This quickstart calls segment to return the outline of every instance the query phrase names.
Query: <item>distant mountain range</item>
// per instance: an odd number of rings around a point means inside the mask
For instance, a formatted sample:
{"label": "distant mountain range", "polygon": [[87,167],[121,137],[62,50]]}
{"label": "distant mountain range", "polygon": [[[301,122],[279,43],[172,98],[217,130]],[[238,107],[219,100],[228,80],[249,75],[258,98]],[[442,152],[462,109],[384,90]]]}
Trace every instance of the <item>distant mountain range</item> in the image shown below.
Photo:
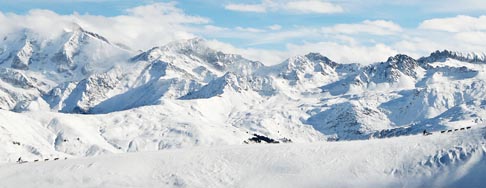
{"label": "distant mountain range", "polygon": [[112,43],[104,37],[78,27],[55,38],[47,39],[27,30],[0,38],[0,104],[2,121],[0,125],[0,143],[5,144],[15,141],[22,143],[22,147],[2,148],[0,160],[7,161],[15,158],[14,153],[23,153],[27,156],[67,155],[86,156],[115,152],[144,151],[200,145],[240,144],[254,133],[260,134],[275,138],[286,137],[298,142],[307,142],[319,140],[339,141],[412,134],[418,133],[424,130],[437,131],[459,126],[484,123],[486,115],[486,54],[452,52],[447,50],[433,52],[429,56],[416,59],[403,54],[399,54],[385,61],[369,65],[353,64],[340,64],[318,53],[292,57],[279,64],[271,66],[233,54],[227,54],[210,48],[203,39],[193,39],[173,42],[161,47],[156,47],[144,52],[136,52],[126,46]]}

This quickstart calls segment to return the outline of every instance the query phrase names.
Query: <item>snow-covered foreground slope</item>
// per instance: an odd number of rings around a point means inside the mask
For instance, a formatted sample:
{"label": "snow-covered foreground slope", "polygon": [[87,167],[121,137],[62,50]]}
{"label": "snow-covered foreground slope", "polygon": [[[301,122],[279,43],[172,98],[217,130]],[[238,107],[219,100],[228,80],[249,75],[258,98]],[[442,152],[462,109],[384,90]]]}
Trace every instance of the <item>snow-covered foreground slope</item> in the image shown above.
{"label": "snow-covered foreground slope", "polygon": [[486,186],[486,181],[483,177],[486,172],[486,128],[476,127],[469,130],[443,134],[437,133],[430,136],[406,136],[395,138],[368,140],[364,141],[322,142],[301,144],[255,145],[215,147],[200,147],[166,151],[123,154],[113,154],[96,157],[20,164],[5,164],[0,167],[0,187],[482,187]]}
{"label": "snow-covered foreground slope", "polygon": [[[227,98],[216,98],[200,100],[195,102],[182,100],[178,102],[168,100],[159,105],[142,107],[130,110],[98,115],[67,114],[51,112],[30,112],[18,113],[0,110],[0,142],[0,163],[7,162],[15,162],[20,156],[25,160],[60,157],[81,157],[115,153],[147,151],[153,151],[198,146],[212,146],[241,144],[255,133],[266,135],[275,138],[290,138],[295,142],[308,142],[325,140],[321,134],[308,125],[300,125],[295,123],[296,119],[287,119],[285,114],[265,108],[270,105],[282,105],[272,100],[268,101],[258,100],[259,107],[247,106],[246,100],[255,96],[238,95]],[[227,121],[228,117],[232,118]]]}

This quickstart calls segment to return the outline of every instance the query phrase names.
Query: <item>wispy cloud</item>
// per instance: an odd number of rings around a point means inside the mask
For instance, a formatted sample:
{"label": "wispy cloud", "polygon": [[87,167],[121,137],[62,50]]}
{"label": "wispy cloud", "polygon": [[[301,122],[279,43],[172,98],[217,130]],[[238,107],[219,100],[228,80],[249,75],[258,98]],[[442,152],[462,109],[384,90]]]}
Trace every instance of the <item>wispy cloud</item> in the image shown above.
{"label": "wispy cloud", "polygon": [[244,12],[253,12],[262,13],[267,11],[267,7],[263,4],[229,4],[224,7],[228,10]]}
{"label": "wispy cloud", "polygon": [[282,53],[288,56],[303,54],[310,52],[319,52],[341,63],[362,63],[367,64],[386,60],[387,57],[400,53],[408,54],[416,58],[426,55],[432,51],[446,49],[457,51],[463,51],[480,52],[486,50],[486,28],[483,20],[486,16],[473,17],[465,16],[458,16],[456,17],[425,20],[418,27],[412,28],[404,28],[395,22],[384,20],[367,20],[356,23],[338,24],[325,27],[311,27],[299,26],[275,30],[268,28],[261,28],[258,33],[253,33],[248,31],[231,29],[221,32],[233,38],[240,38],[245,40],[247,45],[254,46],[250,49],[257,49],[256,46],[272,44],[280,46],[284,44],[286,48],[280,51],[260,49],[259,53],[246,49],[248,57],[258,60],[274,60],[270,64],[279,63],[282,59],[268,57],[262,58],[263,55],[275,54],[275,57],[282,57]]}
{"label": "wispy cloud", "polygon": [[136,49],[145,49],[164,44],[174,40],[192,38],[197,36],[189,30],[195,25],[201,27],[209,23],[210,19],[198,16],[193,16],[186,14],[180,9],[176,7],[176,3],[170,3],[158,3],[136,7],[126,10],[126,14],[117,16],[101,16],[73,14],[69,15],[61,15],[48,10],[30,10],[26,15],[11,14],[13,13],[5,14],[0,13],[0,35],[8,33],[20,29],[28,29],[39,33],[47,37],[60,33],[65,29],[70,27],[75,23],[86,29],[100,34],[115,42],[123,43]]}
{"label": "wispy cloud", "polygon": [[328,2],[316,0],[308,0],[304,1],[295,1],[287,2],[283,8],[288,10],[291,11],[295,11],[301,13],[315,13],[324,14],[339,13],[344,11],[344,10],[341,6]]}
{"label": "wispy cloud", "polygon": [[[32,2],[49,3],[60,3],[60,1],[58,0],[17,0],[17,2],[27,3]],[[86,2],[93,3],[110,2],[115,2],[120,0],[70,0],[70,2]]]}
{"label": "wispy cloud", "polygon": [[[431,1],[427,4],[431,4],[430,9],[431,11],[440,12],[464,13],[482,11],[486,10],[486,1],[482,0],[463,0],[459,1],[453,0],[444,0],[440,1]],[[418,4],[424,2],[419,0],[413,0]]]}
{"label": "wispy cloud", "polygon": [[317,14],[326,14],[339,13],[345,11],[342,7],[336,4],[320,0],[301,0],[295,1],[273,0],[264,0],[260,3],[256,4],[244,4],[240,3],[234,4],[228,4],[224,6],[228,10],[244,12],[251,12],[262,13],[270,11],[284,11],[292,13]]}
{"label": "wispy cloud", "polygon": [[386,60],[390,56],[397,54],[397,51],[391,47],[385,44],[379,43],[372,45],[355,45],[343,44],[335,42],[317,42],[315,43],[293,44],[287,44],[287,49],[295,54],[304,54],[310,52],[318,52],[323,54],[327,56],[335,61],[343,63],[358,63],[367,64]]}
{"label": "wispy cloud", "polygon": [[[405,53],[418,57],[439,49],[445,49],[461,51],[484,51],[486,47],[486,16],[455,16],[423,20],[418,27],[404,27],[397,23],[390,20],[367,20],[323,26],[317,25],[293,25],[265,24],[254,26],[250,24],[234,25],[220,25],[205,17],[191,15],[178,8],[177,3],[156,3],[127,9],[122,15],[114,16],[99,16],[75,13],[68,15],[61,15],[48,10],[32,10],[23,15],[11,13],[0,13],[0,36],[9,33],[18,32],[22,29],[32,30],[48,37],[60,32],[76,23],[86,29],[102,35],[114,42],[123,43],[135,49],[145,49],[166,44],[171,41],[196,37],[209,38],[215,46],[224,51],[241,54],[251,59],[259,60],[268,64],[275,64],[290,56],[314,52],[319,52],[339,62],[348,63],[354,62],[363,63],[370,63],[384,60],[389,56],[399,53]],[[264,0],[260,4],[265,6],[265,11],[291,11],[286,8],[291,1]],[[231,45],[221,41],[232,41]]]}
{"label": "wispy cloud", "polygon": [[265,30],[261,29],[254,28],[250,27],[236,27],[235,29],[239,31],[249,32],[254,33],[258,33],[265,32]]}
{"label": "wispy cloud", "polygon": [[282,28],[282,26],[277,24],[273,24],[275,25],[271,25],[267,27],[269,29],[275,31],[283,29]]}
{"label": "wispy cloud", "polygon": [[423,21],[418,28],[425,29],[452,32],[475,31],[486,31],[486,16],[475,17],[460,15],[455,17],[449,18],[439,18],[427,20]]}
{"label": "wispy cloud", "polygon": [[347,38],[360,37],[365,34],[377,36],[394,35],[400,34],[403,30],[401,26],[391,21],[381,20],[366,20],[362,22],[346,24],[337,24],[332,26],[322,27],[315,27],[299,26],[282,29],[282,25],[273,25],[262,28],[243,27],[227,28],[223,29],[221,28],[217,29],[212,26],[208,28],[208,31],[204,30],[195,31],[205,35],[209,35],[214,37],[223,36],[244,39],[248,41],[246,45],[257,45],[277,43],[283,43],[289,40],[307,40],[311,39],[332,40],[337,38],[342,39],[344,35],[355,35]]}
{"label": "wispy cloud", "polygon": [[350,24],[338,24],[334,26],[330,27],[325,27],[324,26],[323,31],[330,33],[356,34],[362,33],[366,33],[376,35],[390,35],[395,34],[401,31],[403,31],[402,30],[401,26],[391,21],[381,20],[366,20],[360,23]]}

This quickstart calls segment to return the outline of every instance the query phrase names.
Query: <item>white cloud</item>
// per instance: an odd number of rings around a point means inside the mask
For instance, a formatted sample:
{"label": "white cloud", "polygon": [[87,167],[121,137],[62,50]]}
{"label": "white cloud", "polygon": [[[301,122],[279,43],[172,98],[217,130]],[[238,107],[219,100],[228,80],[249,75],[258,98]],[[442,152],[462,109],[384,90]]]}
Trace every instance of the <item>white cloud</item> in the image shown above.
{"label": "white cloud", "polygon": [[16,29],[17,29],[18,25],[17,27],[13,22],[11,22],[9,16],[6,15],[1,12],[0,13],[0,23],[2,26],[0,28],[0,36],[6,35],[6,34],[14,32],[12,31]]}
{"label": "white cloud", "polygon": [[[46,37],[51,37],[76,23],[86,29],[104,36],[113,42],[123,43],[137,50],[163,45],[171,41],[196,37],[219,39],[229,39],[233,41],[243,41],[238,44],[239,48],[229,44],[212,40],[212,44],[217,48],[226,52],[240,54],[251,59],[259,60],[267,64],[276,64],[291,56],[305,54],[309,52],[319,52],[339,62],[348,63],[354,62],[365,63],[384,61],[387,57],[400,53],[405,53],[417,58],[436,50],[449,49],[449,50],[478,52],[486,50],[486,16],[473,17],[469,16],[460,16],[425,20],[416,28],[403,28],[394,22],[385,20],[366,20],[358,23],[338,24],[326,27],[287,26],[283,27],[277,24],[258,28],[249,26],[231,27],[223,27],[204,17],[189,15],[178,8],[175,3],[157,3],[150,5],[137,7],[127,10],[124,15],[112,16],[79,15],[75,13],[71,15],[60,15],[51,11],[43,10],[32,10],[24,15],[0,13],[0,36],[7,33],[17,32],[21,29],[28,29],[33,30]],[[267,0],[262,2],[268,11],[289,10],[284,8],[290,1],[275,1]],[[257,48],[263,45],[267,47],[274,46],[281,50],[272,50]]]}
{"label": "white cloud", "polygon": [[447,48],[443,45],[445,44],[440,44],[436,42],[433,40],[429,40],[425,38],[417,37],[416,38],[404,39],[401,40],[391,45],[395,50],[396,48],[399,53],[406,54],[415,58],[419,58],[419,57],[427,55],[432,52],[436,50],[441,50]]}
{"label": "white cloud", "polygon": [[302,39],[312,37],[319,37],[324,34],[317,28],[309,28],[305,27],[299,28],[295,28],[287,30],[282,30],[281,26],[278,25],[274,26],[270,26],[263,28],[242,27],[240,26],[232,28],[223,28],[211,25],[200,28],[193,28],[191,31],[202,36],[213,38],[224,38],[239,39],[243,39],[247,42],[243,45],[251,46],[280,43],[284,42],[290,39]]}
{"label": "white cloud", "polygon": [[222,27],[211,25],[205,25],[204,28],[205,31],[210,33],[223,32],[228,31],[231,29],[223,27]]}
{"label": "white cloud", "polygon": [[439,18],[424,20],[419,26],[419,27],[413,30],[413,35],[416,39],[408,40],[403,40],[397,43],[396,47],[401,49],[405,48],[410,51],[415,51],[418,53],[426,51],[431,51],[441,49],[446,49],[455,51],[470,52],[484,52],[486,48],[486,16],[473,17],[469,16],[460,15],[455,17],[443,18]]}
{"label": "white cloud", "polygon": [[330,33],[356,34],[360,33],[364,33],[376,35],[390,35],[395,34],[402,31],[402,30],[401,26],[395,23],[390,21],[380,20],[376,20],[372,21],[370,20],[366,20],[361,23],[353,24],[338,24],[334,26],[330,27],[327,27],[323,28],[323,31]]}
{"label": "white cloud", "polygon": [[260,33],[265,31],[266,30],[256,28],[248,27],[237,27],[235,28],[237,31],[241,31],[255,33]]}
{"label": "white cloud", "polygon": [[486,32],[481,32],[473,31],[471,32],[464,32],[458,33],[454,36],[458,41],[462,41],[467,44],[481,45],[484,51],[486,49],[484,46],[486,43]]}
{"label": "white cloud", "polygon": [[282,28],[282,26],[277,24],[273,24],[275,25],[271,25],[267,27],[269,29],[275,31],[283,29]]}
{"label": "white cloud", "polygon": [[[177,8],[175,3],[157,3],[133,8],[127,10],[125,15],[109,17],[102,16],[71,14],[73,15],[60,15],[51,11],[45,10],[31,10],[26,15],[8,14],[0,14],[0,32],[10,32],[24,28],[35,31],[47,37],[51,37],[67,28],[71,28],[74,22],[78,24],[85,29],[91,31],[95,32],[106,37],[113,42],[123,43],[136,49],[145,49],[164,44],[174,40],[192,38],[197,36],[190,32],[191,25],[203,25],[209,23],[209,19],[185,14],[182,10]],[[9,31],[4,28],[8,26]]]}
{"label": "white cloud", "polygon": [[147,19],[157,19],[162,22],[171,23],[207,23],[210,21],[206,18],[204,18],[197,16],[190,16],[184,13],[181,9],[177,8],[175,2],[168,3],[158,3],[135,7],[130,9],[125,10],[129,16]]}
{"label": "white cloud", "polygon": [[255,48],[239,48],[227,43],[225,43],[215,40],[209,40],[207,42],[210,47],[214,49],[222,51],[226,53],[237,54],[239,54],[246,58],[253,60],[259,61],[267,65],[272,65],[277,64],[282,62],[287,58],[289,58],[289,55],[287,51],[272,50],[268,50]]}
{"label": "white cloud", "polygon": [[267,11],[267,7],[263,4],[229,4],[225,6],[225,9],[234,11],[247,12],[255,12],[262,13]]}
{"label": "white cloud", "polygon": [[[472,52],[483,52],[486,48],[486,37],[485,16],[474,17],[466,16],[455,16],[457,17],[426,20],[416,28],[402,28],[399,24],[385,20],[366,20],[358,23],[338,24],[323,28],[299,26],[280,28],[273,30],[269,27],[265,31],[254,33],[247,31],[233,29],[221,33],[222,35],[232,33],[231,38],[242,39],[254,48],[237,48],[230,45],[220,49],[231,49],[231,53],[239,53],[251,59],[259,60],[267,64],[275,64],[291,56],[306,54],[310,52],[318,52],[338,62],[345,63],[360,63],[367,64],[375,62],[386,61],[387,57],[402,53],[417,58],[428,55],[433,51],[446,49],[455,51]],[[281,45],[287,43],[285,49],[279,50],[271,50],[259,49],[254,46],[261,45]]]}
{"label": "white cloud", "polygon": [[[486,1],[482,0],[414,0],[368,0],[364,1],[353,0],[355,1],[347,0],[338,0],[339,4],[346,8],[346,12],[358,12],[376,14],[377,7],[379,10],[379,14],[384,15],[381,13],[385,12],[392,13],[392,14],[399,9],[407,9],[415,11],[420,14],[425,13],[429,14],[434,13],[460,13],[464,14],[479,13],[483,13],[486,9]],[[410,14],[415,14],[415,12],[410,12]]]}
{"label": "white cloud", "polygon": [[[439,1],[432,1],[428,3],[431,4],[430,8],[432,11],[441,12],[452,12],[456,13],[461,12],[467,12],[482,11],[486,10],[486,1],[482,0],[463,0],[459,1],[455,0],[443,0]],[[424,2],[423,0],[419,0],[418,3],[420,3]]]}
{"label": "white cloud", "polygon": [[371,46],[359,45],[351,45],[341,44],[333,42],[320,42],[316,43],[308,43],[300,45],[292,44],[287,44],[288,51],[289,51],[295,54],[305,54],[311,52],[317,52],[322,54],[337,62],[344,63],[354,63],[369,64],[377,62],[385,61],[389,57],[397,54],[396,50],[384,44],[379,43]]}
{"label": "white cloud", "polygon": [[275,43],[280,43],[293,39],[299,39],[318,38],[322,38],[323,33],[318,30],[320,29],[301,27],[303,28],[298,28],[294,29],[281,31],[265,33],[266,34],[262,35],[257,36],[257,35],[253,36],[252,41],[248,41],[250,45],[257,45]]}
{"label": "white cloud", "polygon": [[291,1],[286,3],[285,8],[286,9],[290,11],[294,11],[302,13],[315,13],[324,14],[339,13],[344,11],[344,10],[341,6],[337,5],[331,3],[318,0],[307,0],[305,1]]}
{"label": "white cloud", "polygon": [[285,43],[289,40],[313,40],[342,41],[343,39],[356,42],[355,38],[363,37],[361,40],[372,40],[373,38],[368,37],[366,38],[361,35],[362,34],[376,35],[380,36],[389,35],[395,35],[400,34],[403,30],[399,25],[390,21],[378,20],[366,20],[362,22],[351,24],[338,24],[333,26],[320,28],[314,27],[306,27],[298,26],[284,29],[279,25],[272,25],[265,28],[240,27],[236,27],[232,29],[217,29],[212,26],[202,30],[193,31],[204,36],[209,36],[217,38],[229,38],[244,39],[248,42],[245,44],[253,46],[267,44]]}
{"label": "white cloud", "polygon": [[331,3],[326,1],[318,0],[297,0],[299,1],[291,0],[264,0],[260,3],[256,4],[244,4],[240,3],[236,4],[229,4],[225,6],[225,9],[234,11],[263,13],[269,11],[286,11],[292,13],[305,13],[326,14],[339,13],[345,10],[339,5]]}
{"label": "white cloud", "polygon": [[[41,2],[42,3],[59,3],[59,0],[17,0],[17,2],[27,3],[31,2],[35,2],[37,3]],[[114,2],[118,0],[70,0],[70,2],[92,2],[96,3],[103,2]]]}
{"label": "white cloud", "polygon": [[354,63],[369,64],[384,61],[389,57],[397,54],[399,52],[392,47],[381,43],[369,46],[358,44],[352,39],[341,36],[342,42],[317,42],[313,43],[309,42],[301,44],[290,43],[286,45],[286,49],[280,50],[273,50],[254,48],[241,48],[215,40],[208,41],[208,44],[213,48],[228,53],[240,54],[249,59],[256,60],[268,65],[274,65],[282,62],[286,59],[292,56],[303,55],[312,52],[318,52],[330,58],[335,61],[342,63]]}
{"label": "white cloud", "polygon": [[35,31],[42,36],[47,37],[51,37],[60,33],[64,27],[71,27],[70,21],[71,16],[62,17],[53,12],[45,10],[32,10],[25,16],[10,13],[6,14],[1,14],[4,16],[0,16],[0,23],[3,33],[0,34],[4,35],[8,33],[15,32],[21,29],[26,29]]}
{"label": "white cloud", "polygon": [[443,31],[451,32],[474,31],[486,31],[486,16],[475,17],[460,15],[455,17],[449,18],[441,18],[426,20],[421,23],[419,27],[421,29],[425,29]]}

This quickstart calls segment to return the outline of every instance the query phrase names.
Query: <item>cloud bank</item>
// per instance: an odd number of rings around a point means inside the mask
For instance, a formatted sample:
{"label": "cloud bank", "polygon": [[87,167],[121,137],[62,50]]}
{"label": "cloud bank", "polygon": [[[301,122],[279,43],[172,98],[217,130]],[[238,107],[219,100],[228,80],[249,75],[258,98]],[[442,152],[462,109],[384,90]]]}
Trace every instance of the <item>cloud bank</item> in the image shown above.
{"label": "cloud bank", "polygon": [[114,42],[122,43],[135,49],[147,49],[156,46],[162,45],[174,40],[187,39],[197,37],[188,30],[193,25],[207,24],[211,21],[207,18],[196,16],[187,15],[173,3],[157,3],[133,8],[126,10],[126,14],[112,17],[89,15],[82,15],[75,13],[68,15],[60,15],[52,11],[35,9],[30,11],[24,15],[20,15],[9,13],[0,13],[0,34],[4,34],[21,29],[27,29],[39,33],[45,37],[54,37],[65,29],[69,29],[76,24],[86,29],[102,35]]}
{"label": "cloud bank", "polygon": [[[432,51],[446,49],[458,51],[485,52],[486,48],[486,16],[458,16],[425,20],[416,27],[404,27],[392,21],[380,19],[338,24],[327,26],[292,26],[275,24],[257,27],[245,26],[223,27],[208,18],[190,14],[177,7],[177,2],[151,4],[127,9],[123,15],[113,16],[104,16],[74,13],[67,15],[61,15],[48,10],[32,10],[23,15],[0,12],[0,36],[26,29],[34,31],[45,37],[54,37],[63,31],[71,28],[76,24],[88,30],[104,36],[113,42],[125,44],[135,50],[145,50],[156,46],[160,46],[172,41],[200,37],[208,39],[213,47],[228,53],[240,54],[250,59],[257,60],[269,65],[279,63],[291,56],[305,54],[311,52],[318,52],[342,63],[360,63],[367,64],[375,62],[385,61],[388,57],[400,53],[408,54],[417,58],[426,55]],[[264,11],[289,10],[283,9],[290,3],[302,2],[325,3],[321,5],[332,6],[322,1],[282,1],[277,5],[274,1],[266,0],[259,5],[265,6]],[[250,11],[256,7],[246,7]],[[301,6],[291,6],[296,10]]]}

